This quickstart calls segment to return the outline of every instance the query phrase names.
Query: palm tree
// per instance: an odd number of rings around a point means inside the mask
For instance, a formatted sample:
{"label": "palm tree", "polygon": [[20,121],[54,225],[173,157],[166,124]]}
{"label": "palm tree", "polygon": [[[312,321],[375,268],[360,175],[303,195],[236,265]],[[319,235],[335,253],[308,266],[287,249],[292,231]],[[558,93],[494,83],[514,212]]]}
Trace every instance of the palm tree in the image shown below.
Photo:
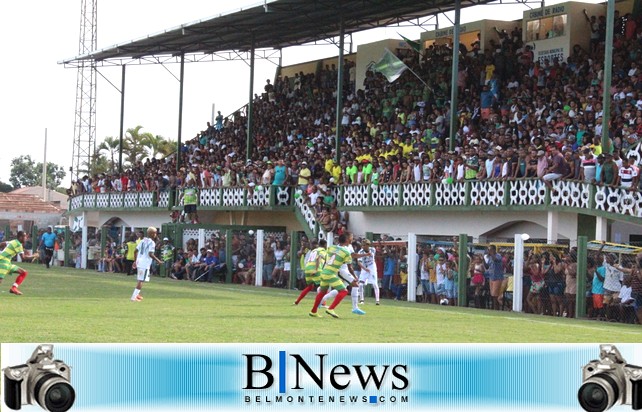
{"label": "palm tree", "polygon": [[111,164],[110,170],[113,175],[116,166],[114,158],[118,155],[120,147],[120,139],[112,137],[105,137],[104,141],[98,146],[98,152],[106,151],[110,158],[110,166]]}
{"label": "palm tree", "polygon": [[149,139],[150,133],[141,133],[140,131],[144,126],[139,125],[134,128],[127,129],[126,134],[126,138],[124,144],[124,148],[127,152],[126,160],[132,165],[134,165],[145,158],[146,154],[146,149],[144,143],[145,139]]}
{"label": "palm tree", "polygon": [[162,136],[158,135],[154,136],[150,134],[146,134],[144,139],[143,144],[149,150],[151,154],[150,158],[155,158],[160,154],[162,158],[172,153],[176,148],[176,143],[166,139]]}
{"label": "palm tree", "polygon": [[[97,174],[104,174],[111,170],[113,171],[113,159],[111,164],[112,166],[110,170],[109,160],[97,150],[92,154],[90,158],[90,162],[86,161],[82,162],[82,166],[86,168],[84,171],[92,175]],[[79,170],[79,175],[83,175],[82,174]]]}

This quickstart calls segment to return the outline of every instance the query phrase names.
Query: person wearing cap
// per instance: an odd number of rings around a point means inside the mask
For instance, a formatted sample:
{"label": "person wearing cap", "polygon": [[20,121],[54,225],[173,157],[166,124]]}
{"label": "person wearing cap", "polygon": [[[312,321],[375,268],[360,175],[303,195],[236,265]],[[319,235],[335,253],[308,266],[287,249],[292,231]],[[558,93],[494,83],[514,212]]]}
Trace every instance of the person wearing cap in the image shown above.
{"label": "person wearing cap", "polygon": [[157,230],[154,226],[147,229],[147,236],[143,238],[136,248],[136,257],[134,265],[134,268],[137,272],[137,283],[130,300],[134,302],[139,302],[143,300],[141,293],[143,282],[149,282],[151,274],[150,272],[152,264],[154,261],[160,264],[164,263],[154,254],[155,248],[155,240],[157,236]]}
{"label": "person wearing cap", "polygon": [[55,243],[57,236],[52,230],[52,226],[48,226],[46,231],[42,234],[40,242],[39,249],[44,248],[44,261],[46,268],[50,268],[51,261],[53,258]]}
{"label": "person wearing cap", "polygon": [[302,161],[301,164],[298,176],[298,181],[297,183],[299,187],[304,193],[306,192],[312,176],[311,171],[308,166],[306,161]]}
{"label": "person wearing cap", "polygon": [[365,300],[364,289],[365,285],[371,284],[374,290],[375,296],[375,304],[380,305],[380,292],[378,282],[377,268],[375,262],[376,249],[371,246],[371,241],[368,239],[364,239],[362,243],[362,249],[357,253],[363,256],[358,259],[358,263],[361,270],[359,278],[359,302],[363,304]]}
{"label": "person wearing cap", "polygon": [[570,174],[570,168],[564,157],[560,152],[556,145],[551,145],[551,163],[550,167],[546,170],[546,174],[542,178],[544,182],[549,189],[552,189],[552,181],[557,180]]}

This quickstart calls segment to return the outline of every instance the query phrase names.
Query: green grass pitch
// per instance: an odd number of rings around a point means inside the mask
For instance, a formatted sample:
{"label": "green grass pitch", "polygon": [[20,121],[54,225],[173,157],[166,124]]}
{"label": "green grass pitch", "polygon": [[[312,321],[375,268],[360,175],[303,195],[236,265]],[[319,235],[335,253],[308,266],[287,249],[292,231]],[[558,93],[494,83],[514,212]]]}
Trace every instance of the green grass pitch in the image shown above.
{"label": "green grass pitch", "polygon": [[309,318],[308,313],[312,303],[312,295],[308,295],[299,306],[291,306],[299,292],[249,286],[195,283],[153,277],[143,288],[144,302],[129,302],[136,277],[57,267],[48,270],[39,265],[21,264],[30,274],[22,285],[23,297],[7,293],[14,276],[8,276],[0,287],[1,330],[3,342],[299,342],[614,342],[640,342],[640,325],[627,325],[450,307],[383,300],[381,306],[375,306],[372,299],[363,306],[367,316],[351,315],[349,295],[336,310],[342,318]]}

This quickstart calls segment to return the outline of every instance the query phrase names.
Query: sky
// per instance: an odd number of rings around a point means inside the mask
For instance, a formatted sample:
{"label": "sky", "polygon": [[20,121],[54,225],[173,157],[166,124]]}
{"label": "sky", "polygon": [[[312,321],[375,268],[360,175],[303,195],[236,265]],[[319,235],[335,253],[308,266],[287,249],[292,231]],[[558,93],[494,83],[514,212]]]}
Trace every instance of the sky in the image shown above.
{"label": "sky", "polygon": [[[9,182],[11,160],[22,155],[29,155],[37,162],[43,162],[45,134],[47,128],[47,161],[62,165],[67,172],[71,165],[74,133],[76,81],[77,69],[65,67],[57,62],[78,55],[81,0],[0,1],[0,36],[3,40],[3,59],[0,77],[0,122],[2,126],[0,158],[0,181]],[[181,0],[98,0],[97,44],[99,49],[126,42],[186,23],[257,4],[257,0]],[[212,104],[226,116],[247,103],[249,94],[249,66],[241,61],[230,62],[190,63],[185,65],[185,74],[182,140],[193,138],[211,118]],[[127,66],[124,129],[143,126],[143,131],[175,140],[178,132],[178,103],[179,83],[167,70],[179,77],[179,64],[163,66],[157,65]],[[97,85],[96,139],[98,144],[107,136],[118,137],[120,125],[120,93],[108,83],[121,87],[121,67],[100,68]],[[525,5],[490,5],[462,10],[462,23],[491,18],[502,20],[521,19]],[[287,65],[338,55],[336,47],[327,45],[295,47],[283,50],[283,64]],[[355,46],[387,38],[400,38],[398,33],[416,40],[422,31],[434,30],[432,26],[379,29],[352,35]],[[265,80],[274,78],[276,66],[268,61],[256,60],[255,77],[255,92],[262,90]],[[440,28],[452,26],[442,14],[439,18]],[[71,178],[68,173],[62,185],[68,186]],[[561,1],[547,1],[547,6]]]}

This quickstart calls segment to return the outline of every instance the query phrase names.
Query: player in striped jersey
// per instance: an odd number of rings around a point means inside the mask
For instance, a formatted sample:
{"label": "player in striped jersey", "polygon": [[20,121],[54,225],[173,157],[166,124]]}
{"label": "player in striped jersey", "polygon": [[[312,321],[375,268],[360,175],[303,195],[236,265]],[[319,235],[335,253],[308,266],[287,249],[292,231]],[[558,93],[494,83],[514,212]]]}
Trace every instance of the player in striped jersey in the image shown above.
{"label": "player in striped jersey", "polygon": [[137,284],[131,297],[131,301],[140,301],[143,299],[140,293],[142,288],[143,282],[149,282],[151,265],[153,260],[160,264],[164,264],[159,258],[154,255],[155,247],[155,241],[157,234],[157,230],[154,226],[147,229],[147,237],[143,238],[136,248],[136,257],[133,268],[137,270]]}
{"label": "player in striped jersey", "polygon": [[294,305],[298,305],[301,300],[311,291],[318,287],[320,283],[320,273],[324,265],[326,254],[326,248],[327,244],[326,240],[323,239],[318,242],[318,247],[314,248],[315,242],[313,239],[312,244],[313,249],[305,256],[305,268],[304,266],[305,279],[307,286],[303,289],[301,293],[294,303]]}
{"label": "player in striped jersey", "polygon": [[373,286],[375,295],[376,305],[380,304],[379,298],[380,296],[380,292],[378,283],[377,268],[375,262],[375,254],[376,252],[375,248],[371,247],[371,242],[367,239],[363,239],[363,249],[358,252],[364,257],[357,259],[361,268],[361,273],[359,279],[359,289],[360,303],[364,303],[364,286],[369,283]]}
{"label": "player in striped jersey", "polygon": [[339,275],[342,265],[349,264],[352,260],[352,256],[347,246],[351,244],[353,237],[352,233],[347,232],[339,236],[339,245],[330,246],[327,250],[325,265],[321,272],[320,289],[317,295],[312,309],[309,315],[313,317],[322,317],[317,312],[318,307],[326,293],[329,287],[337,290],[338,294],[330,306],[325,312],[331,316],[336,318],[340,317],[333,311],[348,293],[344,284]]}
{"label": "player in striped jersey", "polygon": [[27,271],[15,265],[10,261],[17,255],[23,255],[23,245],[27,236],[24,231],[19,231],[17,234],[17,239],[6,242],[0,242],[0,249],[4,249],[0,253],[0,284],[5,276],[9,274],[17,273],[18,275],[15,281],[9,291],[13,294],[18,295],[22,295],[22,292],[17,288],[22,284],[28,273]]}

